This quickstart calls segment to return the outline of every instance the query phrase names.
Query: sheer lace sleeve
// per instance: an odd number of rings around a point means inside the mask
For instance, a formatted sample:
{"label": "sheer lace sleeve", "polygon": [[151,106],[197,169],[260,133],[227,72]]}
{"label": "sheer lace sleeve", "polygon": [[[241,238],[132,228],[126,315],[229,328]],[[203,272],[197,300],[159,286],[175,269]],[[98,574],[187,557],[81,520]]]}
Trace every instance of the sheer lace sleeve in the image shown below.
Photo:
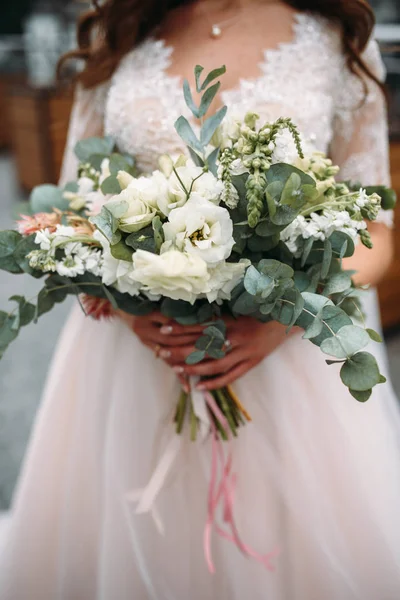
{"label": "sheer lace sleeve", "polygon": [[79,140],[89,137],[103,135],[105,104],[109,87],[107,83],[96,88],[88,90],[78,85],[75,95],[75,98],[70,121],[69,129],[60,180],[60,184],[64,184],[76,177],[77,161],[74,154],[74,147]]}
{"label": "sheer lace sleeve", "polygon": [[[365,92],[361,81],[346,68],[341,71],[337,85],[339,90],[336,102],[336,109],[334,127],[334,135],[331,148],[331,154],[333,161],[341,167],[341,180],[359,181],[364,185],[390,185],[388,126],[385,98],[378,86],[371,80],[367,81],[368,91],[367,98],[363,100]],[[377,42],[373,40],[369,44],[364,54],[364,58],[371,70],[383,81],[385,77],[385,70]],[[393,211],[382,211],[377,220],[391,226],[393,222]]]}

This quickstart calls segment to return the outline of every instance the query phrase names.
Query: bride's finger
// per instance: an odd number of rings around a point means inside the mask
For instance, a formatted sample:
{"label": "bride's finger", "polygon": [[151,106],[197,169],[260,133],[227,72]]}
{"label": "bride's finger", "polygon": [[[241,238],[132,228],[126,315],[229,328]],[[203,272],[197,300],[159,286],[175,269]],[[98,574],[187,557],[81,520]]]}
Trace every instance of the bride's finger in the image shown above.
{"label": "bride's finger", "polygon": [[224,387],[233,383],[252,369],[256,365],[250,361],[245,361],[238,364],[228,372],[224,374],[206,381],[202,381],[198,386],[198,390],[210,391]]}
{"label": "bride's finger", "polygon": [[246,358],[240,350],[236,350],[231,352],[221,359],[217,360],[213,359],[193,365],[183,365],[184,373],[189,376],[198,376],[203,377],[215,375],[216,376],[225,373],[235,367],[239,363],[243,361]]}

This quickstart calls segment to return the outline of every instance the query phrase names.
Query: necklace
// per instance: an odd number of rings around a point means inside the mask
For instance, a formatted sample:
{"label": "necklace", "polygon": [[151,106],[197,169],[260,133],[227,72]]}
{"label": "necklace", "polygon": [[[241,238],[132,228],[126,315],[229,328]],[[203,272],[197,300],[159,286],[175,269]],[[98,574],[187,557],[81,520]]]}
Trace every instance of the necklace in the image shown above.
{"label": "necklace", "polygon": [[229,18],[222,21],[215,22],[210,19],[208,11],[206,11],[205,7],[202,2],[200,5],[203,12],[205,18],[208,22],[210,27],[210,37],[215,40],[222,37],[223,31],[226,27],[228,27],[237,21],[241,15],[242,11],[240,7],[239,13]]}

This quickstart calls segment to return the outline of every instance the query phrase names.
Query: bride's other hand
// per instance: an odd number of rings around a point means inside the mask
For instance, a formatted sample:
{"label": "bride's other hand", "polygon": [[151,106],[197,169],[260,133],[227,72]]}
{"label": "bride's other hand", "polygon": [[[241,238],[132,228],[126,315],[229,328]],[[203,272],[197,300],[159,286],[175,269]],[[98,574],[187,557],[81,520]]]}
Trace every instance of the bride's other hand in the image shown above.
{"label": "bride's other hand", "polygon": [[230,349],[224,358],[217,360],[211,359],[192,366],[186,365],[185,361],[188,355],[195,350],[193,345],[176,347],[169,346],[170,355],[166,360],[174,369],[180,377],[198,376],[209,378],[199,384],[199,389],[212,390],[229,385],[247,373],[283,343],[287,337],[286,327],[275,322],[263,324],[249,317],[241,317],[237,319],[229,318],[224,319],[227,325],[227,338],[230,343]]}

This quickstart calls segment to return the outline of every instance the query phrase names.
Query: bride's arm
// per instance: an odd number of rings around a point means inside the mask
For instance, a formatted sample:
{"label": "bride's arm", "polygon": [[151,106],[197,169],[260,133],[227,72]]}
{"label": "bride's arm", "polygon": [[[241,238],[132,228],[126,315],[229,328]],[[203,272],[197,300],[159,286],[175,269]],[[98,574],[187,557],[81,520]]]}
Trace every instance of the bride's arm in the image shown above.
{"label": "bride's arm", "polygon": [[[334,163],[341,167],[340,179],[345,180],[359,181],[364,185],[390,185],[388,126],[387,120],[386,101],[382,92],[372,80],[366,81],[368,89],[367,97],[363,100],[364,91],[358,78],[353,74],[345,70],[341,85],[341,93],[336,103],[335,132],[331,149],[331,155]],[[372,237],[373,249],[369,250],[360,244],[357,248],[354,256],[346,260],[346,267],[358,271],[353,280],[358,284],[367,284],[376,285],[383,276],[391,261],[393,255],[392,212],[381,211],[377,221],[369,224],[368,229]],[[371,41],[364,54],[364,58],[372,72],[383,82],[385,75],[384,67],[376,41]]]}

